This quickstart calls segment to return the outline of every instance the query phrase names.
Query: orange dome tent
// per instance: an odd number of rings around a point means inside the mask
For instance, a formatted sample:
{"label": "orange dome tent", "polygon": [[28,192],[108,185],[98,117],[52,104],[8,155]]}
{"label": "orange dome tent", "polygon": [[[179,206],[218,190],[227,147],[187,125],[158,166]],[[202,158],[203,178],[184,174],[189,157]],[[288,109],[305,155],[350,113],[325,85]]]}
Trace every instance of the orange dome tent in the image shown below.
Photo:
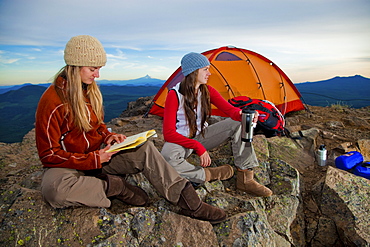
{"label": "orange dome tent", "polygon": [[[287,112],[303,110],[305,108],[301,100],[301,95],[292,82],[282,70],[273,62],[261,55],[251,51],[239,48],[231,47],[220,47],[220,48],[207,51],[202,53],[209,59],[211,65],[210,68],[211,75],[208,80],[208,84],[215,88],[226,100],[238,96],[247,96],[251,98],[267,100],[274,103],[284,116]],[[180,66],[169,78],[163,85],[155,96],[152,103],[149,113],[163,117],[165,101],[168,91],[184,78]],[[212,106],[212,115],[224,116],[225,115],[214,106]]]}

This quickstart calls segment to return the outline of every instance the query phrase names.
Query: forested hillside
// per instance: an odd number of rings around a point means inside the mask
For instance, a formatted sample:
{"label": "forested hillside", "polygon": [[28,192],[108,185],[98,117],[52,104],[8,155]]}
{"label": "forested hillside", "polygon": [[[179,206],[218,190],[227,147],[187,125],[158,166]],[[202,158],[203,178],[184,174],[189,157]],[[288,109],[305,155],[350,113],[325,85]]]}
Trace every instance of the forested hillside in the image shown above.
{"label": "forested hillside", "polygon": [[[35,114],[38,102],[42,94],[46,89],[45,85],[25,85],[24,87],[1,94],[0,99],[0,142],[11,143],[16,142],[20,142],[25,134],[29,132],[34,126],[35,118]],[[133,101],[140,97],[155,95],[160,88],[156,86],[111,86],[100,85],[104,101],[105,117],[106,121],[119,116],[126,108],[128,102]]]}

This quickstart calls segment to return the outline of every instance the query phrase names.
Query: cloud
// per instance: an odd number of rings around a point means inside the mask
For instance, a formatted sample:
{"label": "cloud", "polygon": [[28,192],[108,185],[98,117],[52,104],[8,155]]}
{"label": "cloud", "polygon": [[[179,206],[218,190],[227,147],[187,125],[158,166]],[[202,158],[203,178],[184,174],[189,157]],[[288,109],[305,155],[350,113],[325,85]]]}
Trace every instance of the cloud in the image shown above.
{"label": "cloud", "polygon": [[3,58],[1,55],[0,58],[0,64],[12,64],[18,61],[20,60],[18,59],[9,59]]}
{"label": "cloud", "polygon": [[[132,78],[138,73],[147,74],[151,72],[165,79],[178,66],[182,55],[190,51],[201,52],[223,46],[231,45],[255,51],[277,63],[283,70],[288,69],[292,75],[306,80],[304,70],[295,70],[297,64],[303,68],[316,68],[321,71],[317,61],[330,67],[337,60],[349,61],[353,58],[370,56],[369,38],[370,34],[370,0],[313,0],[309,1],[285,0],[278,1],[270,0],[261,1],[243,0],[205,0],[201,1],[145,0],[126,1],[118,0],[101,1],[96,0],[84,1],[67,0],[61,1],[39,0],[26,1],[22,0],[0,1],[0,49],[7,52],[2,59],[18,66],[30,66],[34,69],[63,65],[63,52],[66,42],[74,35],[87,34],[97,37],[106,48],[108,59],[107,72],[117,77],[128,76]],[[364,59],[360,67],[370,67],[369,61]],[[364,71],[363,75],[370,76],[369,72]],[[115,70],[122,69],[124,73]]]}
{"label": "cloud", "polygon": [[115,59],[123,60],[127,59],[127,58],[124,53],[121,49],[115,49],[116,53],[117,54],[107,54],[107,57]]}

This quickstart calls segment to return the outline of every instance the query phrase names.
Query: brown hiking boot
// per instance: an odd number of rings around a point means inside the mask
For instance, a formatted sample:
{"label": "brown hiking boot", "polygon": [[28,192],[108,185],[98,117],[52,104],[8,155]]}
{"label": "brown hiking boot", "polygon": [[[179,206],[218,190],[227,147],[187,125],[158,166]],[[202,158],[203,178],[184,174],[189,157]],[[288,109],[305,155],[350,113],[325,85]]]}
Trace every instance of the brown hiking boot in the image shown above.
{"label": "brown hiking boot", "polygon": [[243,191],[258,197],[267,197],[272,195],[272,191],[268,188],[258,183],[253,179],[254,175],[254,174],[253,170],[246,169],[244,170],[238,169],[237,174],[237,179],[236,188]]}
{"label": "brown hiking boot", "polygon": [[106,181],[107,185],[106,193],[107,197],[114,197],[128,204],[136,206],[145,206],[148,201],[148,196],[144,190],[137,186],[134,186],[126,182],[124,178],[117,176],[106,174],[100,174],[98,177]]}
{"label": "brown hiking boot", "polygon": [[180,198],[178,202],[178,206],[182,207],[181,213],[184,215],[201,220],[208,221],[212,224],[216,224],[221,222],[226,219],[226,214],[223,210],[203,202],[201,200],[193,187],[190,183],[187,183],[180,195]]}
{"label": "brown hiking boot", "polygon": [[205,181],[224,180],[231,178],[234,174],[234,172],[233,168],[229,165],[221,165],[223,166],[215,167],[210,167],[204,168],[205,174]]}

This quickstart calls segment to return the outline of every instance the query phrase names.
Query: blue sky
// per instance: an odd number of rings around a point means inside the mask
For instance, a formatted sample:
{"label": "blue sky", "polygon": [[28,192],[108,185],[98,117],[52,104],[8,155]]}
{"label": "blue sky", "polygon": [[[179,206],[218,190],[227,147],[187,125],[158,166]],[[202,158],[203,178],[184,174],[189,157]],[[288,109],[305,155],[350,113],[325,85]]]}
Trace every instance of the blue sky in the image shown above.
{"label": "blue sky", "polygon": [[134,0],[130,1],[124,0],[0,0],[0,85],[49,82],[56,72],[64,66],[63,53],[65,44],[72,36],[86,34],[94,36],[102,42],[107,52],[108,58],[107,64],[101,71],[100,79],[115,80],[135,79],[146,75],[163,80],[167,79],[178,66],[183,55],[189,52],[202,52],[223,46],[231,45],[256,52],[275,62],[295,83],[328,79],[337,76],[350,76],[358,74],[370,78],[370,0],[364,0],[214,0]]}

